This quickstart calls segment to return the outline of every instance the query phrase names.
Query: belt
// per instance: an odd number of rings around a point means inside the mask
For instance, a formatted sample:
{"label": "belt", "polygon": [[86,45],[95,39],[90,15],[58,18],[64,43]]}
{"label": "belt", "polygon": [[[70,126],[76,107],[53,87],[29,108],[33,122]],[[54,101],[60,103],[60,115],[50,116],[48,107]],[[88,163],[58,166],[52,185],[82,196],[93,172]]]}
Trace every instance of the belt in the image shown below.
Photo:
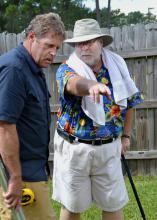
{"label": "belt", "polygon": [[100,145],[109,143],[113,142],[116,138],[113,138],[111,137],[107,139],[103,139],[99,138],[91,140],[81,139],[71,135],[64,131],[58,128],[57,127],[57,131],[60,136],[66,140],[71,143],[77,142],[93,145]]}

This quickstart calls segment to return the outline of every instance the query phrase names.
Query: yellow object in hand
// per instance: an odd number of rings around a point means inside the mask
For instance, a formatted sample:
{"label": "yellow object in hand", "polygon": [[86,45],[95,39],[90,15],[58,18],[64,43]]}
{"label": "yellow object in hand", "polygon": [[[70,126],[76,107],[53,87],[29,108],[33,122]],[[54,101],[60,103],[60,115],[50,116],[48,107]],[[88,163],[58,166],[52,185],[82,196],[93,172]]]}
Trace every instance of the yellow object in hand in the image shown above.
{"label": "yellow object in hand", "polygon": [[33,203],[35,200],[35,196],[34,192],[30,189],[29,188],[25,188],[23,189],[22,190],[22,196],[21,205],[27,205]]}

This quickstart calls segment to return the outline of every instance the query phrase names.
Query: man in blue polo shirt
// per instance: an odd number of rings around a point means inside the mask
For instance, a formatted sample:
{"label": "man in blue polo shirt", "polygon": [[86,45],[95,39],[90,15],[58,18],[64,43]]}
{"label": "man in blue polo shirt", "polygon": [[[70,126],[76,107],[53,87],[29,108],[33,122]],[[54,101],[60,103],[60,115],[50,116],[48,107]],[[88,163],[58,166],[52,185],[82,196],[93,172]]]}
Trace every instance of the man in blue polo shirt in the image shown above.
{"label": "man in blue polo shirt", "polygon": [[49,94],[44,75],[41,68],[47,68],[49,64],[52,64],[55,56],[65,36],[64,26],[59,16],[53,13],[44,14],[36,16],[30,23],[26,31],[26,39],[17,48],[13,49],[0,57],[0,154],[5,165],[8,170],[10,178],[9,177],[8,191],[3,194],[6,207],[10,209],[18,207],[20,205],[22,188],[29,188],[34,191],[36,201],[32,204],[24,207],[24,213],[27,219],[32,220],[36,219],[40,220],[47,219],[45,220],[55,219],[48,196],[48,189],[47,185],[48,175],[47,169],[48,155],[49,154],[48,147],[50,135],[49,136],[50,118]]}

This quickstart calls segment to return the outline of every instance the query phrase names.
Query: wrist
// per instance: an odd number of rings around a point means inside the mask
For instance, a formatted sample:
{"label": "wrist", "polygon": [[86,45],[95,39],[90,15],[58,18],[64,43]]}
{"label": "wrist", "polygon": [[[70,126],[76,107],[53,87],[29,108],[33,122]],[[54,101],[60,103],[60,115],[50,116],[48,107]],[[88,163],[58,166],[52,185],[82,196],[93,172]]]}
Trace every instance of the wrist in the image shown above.
{"label": "wrist", "polygon": [[120,137],[130,139],[130,135],[126,134],[122,134],[122,136]]}
{"label": "wrist", "polygon": [[12,174],[14,175],[10,175],[10,180],[22,180],[22,176],[19,174],[15,175],[17,174]]}

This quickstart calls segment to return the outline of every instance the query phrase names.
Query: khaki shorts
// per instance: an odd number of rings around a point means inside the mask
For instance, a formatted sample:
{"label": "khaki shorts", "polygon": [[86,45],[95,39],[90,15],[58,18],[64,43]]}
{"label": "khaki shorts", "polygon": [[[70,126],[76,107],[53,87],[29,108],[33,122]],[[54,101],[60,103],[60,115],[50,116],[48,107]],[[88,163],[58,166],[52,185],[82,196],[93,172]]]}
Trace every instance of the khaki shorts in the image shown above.
{"label": "khaki shorts", "polygon": [[98,207],[105,211],[110,212],[117,211],[124,207],[128,201],[128,197],[122,173],[121,164],[121,141],[122,140],[118,139],[111,143],[98,146],[94,146],[82,143],[75,143],[71,144],[58,135],[56,131],[54,141],[55,154],[54,152],[54,166],[53,189],[53,199],[59,202],[63,205],[70,211],[76,213],[80,213],[84,211],[89,208],[92,202],[96,203]]}
{"label": "khaki shorts", "polygon": [[[50,192],[49,191],[48,182],[41,181],[43,182],[23,182],[23,188],[29,188],[34,191],[36,201],[31,204],[24,206],[22,206],[23,211],[25,216],[27,220],[54,220],[56,219],[52,208],[52,204],[49,197]],[[2,208],[0,204],[0,220],[10,220],[12,219],[11,215],[11,211],[5,207],[5,205],[3,202]],[[2,201],[2,189],[0,192],[0,201]]]}

